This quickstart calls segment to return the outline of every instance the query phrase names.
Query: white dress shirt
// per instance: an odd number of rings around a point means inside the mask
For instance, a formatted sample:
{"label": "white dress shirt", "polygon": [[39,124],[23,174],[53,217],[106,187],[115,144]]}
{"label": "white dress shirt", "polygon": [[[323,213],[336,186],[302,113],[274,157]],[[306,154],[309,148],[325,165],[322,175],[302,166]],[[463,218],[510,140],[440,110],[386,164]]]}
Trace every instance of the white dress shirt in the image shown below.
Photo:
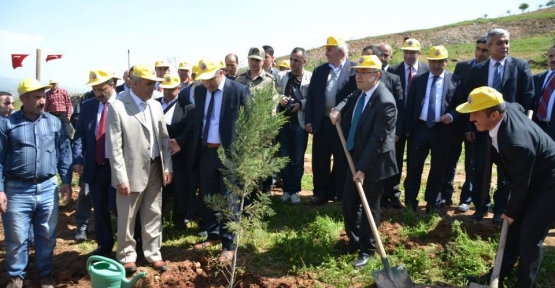
{"label": "white dress shirt", "polygon": [[207,90],[204,109],[203,118],[203,132],[206,122],[206,117],[208,112],[208,108],[211,98],[214,97],[214,101],[213,109],[210,122],[210,126],[208,132],[206,143],[217,144],[221,144],[221,141],[219,131],[219,126],[221,109],[223,97],[224,85],[226,80],[224,76],[222,82],[218,85],[218,89],[213,93]]}

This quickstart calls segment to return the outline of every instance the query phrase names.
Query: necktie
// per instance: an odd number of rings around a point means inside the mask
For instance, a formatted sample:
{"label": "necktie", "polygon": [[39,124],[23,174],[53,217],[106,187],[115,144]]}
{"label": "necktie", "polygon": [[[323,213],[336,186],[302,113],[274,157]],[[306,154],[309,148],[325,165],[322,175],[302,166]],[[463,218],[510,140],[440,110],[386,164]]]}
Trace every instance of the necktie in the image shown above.
{"label": "necktie", "polygon": [[496,62],[494,65],[494,71],[493,88],[500,92],[501,90],[501,83],[502,85],[501,77],[500,68],[501,70],[500,63],[501,62]]}
{"label": "necktie", "polygon": [[202,139],[202,145],[206,147],[210,124],[213,112],[213,108],[215,100],[214,99],[215,94],[217,90],[213,92],[212,93],[212,94],[209,101],[208,109],[207,109],[205,125],[203,130]]}
{"label": "necktie", "polygon": [[95,160],[98,165],[100,165],[104,162],[105,158],[105,134],[106,118],[107,108],[109,103],[107,102],[103,104],[103,108],[102,112],[97,128],[96,140],[95,155]]}
{"label": "necktie", "polygon": [[414,75],[413,70],[411,65],[408,69],[409,69],[409,77],[408,79],[407,92],[413,79]]}
{"label": "necktie", "polygon": [[547,118],[547,113],[548,109],[547,108],[552,94],[555,89],[555,72],[552,72],[543,90],[542,95],[539,102],[537,114],[539,119],[543,121]]}
{"label": "necktie", "polygon": [[159,150],[155,132],[155,123],[152,117],[151,112],[149,105],[145,102],[140,103],[144,107],[143,114],[144,118],[147,123],[150,122],[151,126],[150,133],[150,142],[152,146],[150,157],[152,159],[154,159],[159,156]]}
{"label": "necktie", "polygon": [[438,81],[439,76],[433,76],[433,78],[430,90],[429,97],[428,108],[427,119],[426,124],[428,128],[432,128],[433,127],[435,123],[436,93],[437,93],[436,89],[437,79]]}
{"label": "necktie", "polygon": [[360,96],[357,102],[354,114],[352,120],[348,136],[347,143],[347,148],[350,152],[354,147],[354,138],[356,129],[364,108],[364,104],[366,95],[367,94],[363,92]]}

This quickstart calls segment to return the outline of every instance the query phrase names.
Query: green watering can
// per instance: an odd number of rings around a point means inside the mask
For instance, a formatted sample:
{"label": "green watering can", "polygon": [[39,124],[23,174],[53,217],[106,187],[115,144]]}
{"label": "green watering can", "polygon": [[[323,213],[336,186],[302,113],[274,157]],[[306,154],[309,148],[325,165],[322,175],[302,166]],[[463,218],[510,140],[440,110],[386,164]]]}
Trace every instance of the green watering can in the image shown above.
{"label": "green watering can", "polygon": [[[123,265],[109,258],[93,255],[88,258],[86,266],[91,279],[91,286],[94,288],[132,288],[139,279],[147,275],[147,272],[139,272],[130,281],[126,279],[126,273]],[[98,262],[91,263],[96,260]]]}

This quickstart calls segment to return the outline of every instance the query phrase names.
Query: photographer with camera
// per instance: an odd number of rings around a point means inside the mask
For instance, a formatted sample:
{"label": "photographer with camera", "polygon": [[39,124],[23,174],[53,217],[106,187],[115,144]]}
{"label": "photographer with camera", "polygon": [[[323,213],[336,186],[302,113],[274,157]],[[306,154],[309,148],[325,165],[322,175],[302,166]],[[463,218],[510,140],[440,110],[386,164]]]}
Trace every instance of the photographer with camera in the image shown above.
{"label": "photographer with camera", "polygon": [[280,198],[284,201],[290,200],[294,204],[300,203],[299,192],[301,189],[301,181],[304,171],[304,154],[307,147],[308,137],[308,133],[304,128],[305,124],[304,115],[304,111],[306,100],[305,96],[308,92],[308,88],[312,73],[303,69],[307,61],[305,49],[298,47],[293,49],[290,55],[290,59],[291,70],[279,72],[277,80],[277,90],[281,95],[281,99],[278,108],[278,112],[284,111],[289,121],[283,125],[278,135],[278,140],[280,143],[280,156],[285,157],[289,157],[289,161],[286,166],[282,169],[281,174],[283,182],[283,194]]}

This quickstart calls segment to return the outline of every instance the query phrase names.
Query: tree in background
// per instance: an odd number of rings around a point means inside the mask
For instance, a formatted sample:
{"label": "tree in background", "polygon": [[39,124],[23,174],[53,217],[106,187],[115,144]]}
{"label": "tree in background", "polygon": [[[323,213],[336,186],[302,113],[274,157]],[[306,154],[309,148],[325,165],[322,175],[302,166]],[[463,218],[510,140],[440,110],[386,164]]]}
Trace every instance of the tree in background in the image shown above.
{"label": "tree in background", "polygon": [[555,4],[555,0],[552,0],[548,1],[545,5],[545,6],[550,7],[554,6]]}
{"label": "tree in background", "polygon": [[511,14],[511,10],[507,10],[506,12],[509,17]]}
{"label": "tree in background", "polygon": [[171,57],[167,57],[166,59],[171,66],[170,72],[175,75],[176,75],[178,70],[180,59],[180,57],[178,56],[169,56]]}
{"label": "tree in background", "polygon": [[544,5],[543,4],[539,4],[538,6],[538,10],[544,9],[543,8]]}
{"label": "tree in background", "polygon": [[528,9],[529,8],[529,4],[525,3],[523,3],[517,8],[520,9],[522,12],[523,14],[527,8]]}
{"label": "tree in background", "polygon": [[[235,278],[237,251],[240,243],[248,233],[266,227],[263,218],[274,215],[274,211],[270,207],[271,201],[268,193],[254,192],[260,179],[265,179],[281,170],[287,162],[288,158],[278,158],[274,156],[279,150],[279,143],[274,145],[273,141],[286,120],[285,116],[281,113],[275,114],[277,102],[274,98],[275,92],[274,87],[264,87],[257,89],[253,89],[245,107],[241,108],[236,125],[237,139],[228,150],[224,150],[221,146],[218,150],[219,157],[225,167],[221,170],[225,176],[224,181],[226,186],[232,193],[232,199],[227,199],[221,195],[206,196],[205,200],[208,206],[215,211],[221,211],[222,216],[230,220],[227,224],[228,229],[236,235],[235,255],[232,262],[231,267],[225,267],[228,276],[229,287],[235,287]],[[229,200],[239,202],[239,211],[233,211],[229,204]],[[252,203],[248,204],[244,201],[248,199]]]}

